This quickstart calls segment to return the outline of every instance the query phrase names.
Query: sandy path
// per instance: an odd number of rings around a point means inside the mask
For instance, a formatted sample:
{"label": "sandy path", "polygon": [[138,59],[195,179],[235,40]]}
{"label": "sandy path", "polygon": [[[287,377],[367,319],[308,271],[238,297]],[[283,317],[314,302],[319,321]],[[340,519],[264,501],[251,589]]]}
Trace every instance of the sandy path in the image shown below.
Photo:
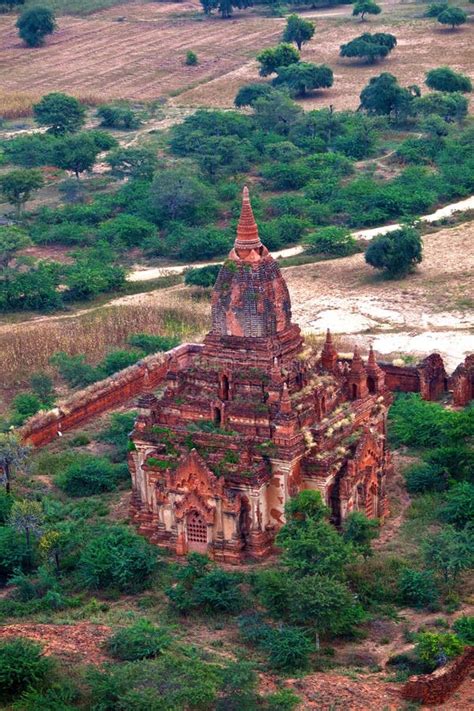
{"label": "sandy path", "polygon": [[[145,268],[137,267],[128,275],[127,279],[132,282],[136,282],[149,280],[172,274],[180,274],[184,272],[189,268],[198,266],[203,267],[217,262],[203,262],[191,264],[167,266],[154,268]],[[463,212],[474,209],[474,195],[464,200],[456,202],[440,208],[433,213],[421,217],[420,220],[427,223],[432,223],[452,215],[457,212]],[[379,235],[390,233],[400,228],[400,223],[374,228],[356,231],[351,234],[358,239],[368,241]],[[303,252],[303,246],[297,246],[289,248],[271,253],[274,258],[282,258],[295,256]]]}

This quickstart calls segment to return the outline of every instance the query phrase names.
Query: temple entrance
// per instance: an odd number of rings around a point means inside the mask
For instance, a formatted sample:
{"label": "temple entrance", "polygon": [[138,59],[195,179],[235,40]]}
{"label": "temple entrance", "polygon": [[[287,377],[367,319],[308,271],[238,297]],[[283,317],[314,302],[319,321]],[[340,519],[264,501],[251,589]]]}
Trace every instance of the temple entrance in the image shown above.
{"label": "temple entrance", "polygon": [[215,407],[217,408],[214,408],[214,416],[213,421],[214,419],[214,424],[217,428],[221,426],[222,417],[221,419],[221,412],[220,408]]}
{"label": "temple entrance", "polygon": [[239,520],[238,524],[240,536],[243,544],[243,547],[246,548],[248,544],[248,538],[249,540],[251,522],[250,515],[250,505],[248,499],[245,497],[243,497],[239,516]]}
{"label": "temple entrance", "polygon": [[354,400],[357,399],[358,395],[358,389],[356,384],[352,384],[351,392],[353,401]]}
{"label": "temple entrance", "polygon": [[367,384],[369,392],[369,393],[373,394],[376,392],[376,388],[375,381],[373,377],[369,376],[367,379]]}
{"label": "temple entrance", "polygon": [[374,483],[370,486],[366,501],[366,509],[365,513],[368,518],[376,518],[378,515],[378,496],[377,485]]}
{"label": "temple entrance", "polygon": [[189,550],[201,553],[206,553],[208,541],[207,538],[207,525],[201,516],[196,510],[187,515],[186,525],[188,546]]}

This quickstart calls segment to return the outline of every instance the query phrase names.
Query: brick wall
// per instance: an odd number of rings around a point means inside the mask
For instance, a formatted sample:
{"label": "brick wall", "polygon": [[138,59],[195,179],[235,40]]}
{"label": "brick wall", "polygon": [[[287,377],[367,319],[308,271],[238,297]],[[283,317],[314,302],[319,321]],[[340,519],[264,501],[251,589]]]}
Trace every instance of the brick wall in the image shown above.
{"label": "brick wall", "polygon": [[59,433],[72,429],[98,415],[122,404],[143,392],[155,389],[164,380],[169,369],[178,370],[188,366],[203,346],[196,344],[184,344],[168,352],[148,356],[137,363],[107,379],[98,382],[59,403],[53,410],[39,413],[28,420],[27,424],[19,432],[24,441],[36,446],[42,446],[52,441]]}
{"label": "brick wall", "polygon": [[468,647],[464,653],[450,664],[437,670],[431,674],[411,677],[402,688],[402,695],[405,699],[418,702],[429,705],[436,705],[442,703],[451,696],[454,692],[467,677],[474,666],[474,647]]}

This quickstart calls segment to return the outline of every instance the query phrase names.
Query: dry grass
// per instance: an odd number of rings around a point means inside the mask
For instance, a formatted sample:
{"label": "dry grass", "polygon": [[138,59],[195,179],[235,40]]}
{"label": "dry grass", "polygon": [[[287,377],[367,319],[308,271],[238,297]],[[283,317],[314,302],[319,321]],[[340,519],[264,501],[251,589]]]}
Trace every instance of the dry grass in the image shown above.
{"label": "dry grass", "polygon": [[202,334],[208,326],[209,306],[205,303],[192,301],[185,297],[170,294],[161,296],[155,301],[138,297],[126,297],[121,301],[129,302],[96,309],[73,316],[39,319],[21,324],[4,326],[0,332],[0,360],[2,364],[2,379],[5,389],[28,377],[32,372],[48,368],[50,358],[56,351],[64,351],[71,355],[83,353],[91,363],[96,363],[112,348],[124,345],[129,335],[140,332],[164,335],[175,335],[184,340],[192,340]]}
{"label": "dry grass", "polygon": [[10,91],[0,88],[0,117],[4,119],[14,119],[27,117],[31,115],[32,111],[32,106],[42,98],[40,94],[27,93],[23,92]]}

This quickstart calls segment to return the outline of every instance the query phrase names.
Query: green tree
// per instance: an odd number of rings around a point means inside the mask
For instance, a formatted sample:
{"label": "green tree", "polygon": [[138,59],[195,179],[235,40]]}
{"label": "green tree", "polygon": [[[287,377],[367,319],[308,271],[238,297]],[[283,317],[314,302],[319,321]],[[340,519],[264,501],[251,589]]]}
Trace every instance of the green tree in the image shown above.
{"label": "green tree", "polygon": [[84,125],[86,109],[76,98],[59,92],[54,92],[44,96],[38,104],[34,105],[33,110],[36,122],[41,126],[47,126],[49,132],[57,136],[78,131]]}
{"label": "green tree", "polygon": [[294,127],[298,124],[304,113],[301,107],[296,104],[290,97],[281,92],[274,91],[274,93],[266,97],[262,97],[254,102],[255,117],[255,121],[258,127],[265,131],[271,126],[273,131],[286,137]]}
{"label": "green tree", "polygon": [[445,66],[427,71],[425,82],[430,89],[443,92],[472,92],[472,83],[469,77],[461,73],[457,72],[446,66]]}
{"label": "green tree", "polygon": [[416,608],[424,608],[435,602],[439,595],[435,581],[432,572],[424,570],[421,571],[405,568],[400,574],[398,581],[398,587],[401,603]]}
{"label": "green tree", "polygon": [[12,473],[16,470],[20,471],[25,468],[30,454],[30,447],[23,444],[20,438],[14,433],[9,432],[7,433],[0,433],[0,483],[4,484],[6,493],[9,494],[11,490],[11,483]]}
{"label": "green tree", "polygon": [[197,54],[193,51],[192,50],[188,50],[186,54],[185,63],[188,66],[196,66],[198,63],[198,58]]}
{"label": "green tree", "polygon": [[427,17],[437,18],[442,12],[448,8],[448,2],[439,2],[430,4],[425,14],[426,18]]}
{"label": "green tree", "polygon": [[396,230],[374,238],[365,253],[365,261],[375,268],[383,271],[391,279],[401,278],[413,271],[417,264],[421,263],[423,245],[421,237],[417,229],[409,225]]}
{"label": "green tree", "polygon": [[107,458],[90,455],[82,455],[74,462],[67,467],[64,472],[57,477],[56,483],[64,492],[73,497],[91,496],[116,489],[119,477],[122,473],[121,468],[112,464]]}
{"label": "green tree", "polygon": [[451,26],[452,30],[467,22],[467,15],[465,11],[460,8],[456,7],[448,7],[441,12],[441,13],[437,15],[438,22],[442,24]]}
{"label": "green tree", "polygon": [[158,159],[154,152],[146,148],[125,148],[119,147],[108,154],[105,160],[110,165],[112,174],[120,178],[135,178],[139,180],[143,180],[150,181],[158,167]]}
{"label": "green tree", "polygon": [[297,46],[299,51],[302,49],[302,45],[308,42],[313,36],[315,32],[315,26],[313,22],[304,19],[295,14],[291,14],[287,19],[287,23],[281,40],[286,43],[294,42]]}
{"label": "green tree", "polygon": [[305,251],[311,254],[325,254],[333,256],[346,256],[352,254],[356,251],[357,247],[356,241],[347,228],[331,226],[321,228],[315,232],[305,236],[303,240]]}
{"label": "green tree", "polygon": [[100,226],[98,232],[99,239],[104,239],[115,247],[120,248],[126,247],[130,248],[142,246],[147,241],[156,238],[156,226],[140,217],[122,212],[118,216],[104,222]]}
{"label": "green tree", "polygon": [[51,674],[54,666],[52,660],[45,656],[40,645],[25,639],[13,639],[0,642],[0,697],[2,701],[7,702],[11,701],[22,693],[29,689],[44,685]]}
{"label": "green tree", "polygon": [[157,657],[170,645],[171,637],[167,631],[154,625],[148,620],[144,619],[140,619],[130,626],[119,630],[107,640],[107,649],[114,658],[123,661],[132,661]]}
{"label": "green tree", "polygon": [[200,0],[203,10],[203,11],[206,16],[210,16],[211,15],[213,10],[217,8],[218,4],[218,0]]}
{"label": "green tree", "polygon": [[20,219],[23,207],[30,198],[33,191],[39,189],[44,183],[41,172],[35,169],[17,169],[0,176],[0,189],[5,199],[15,207],[16,211],[17,219]]}
{"label": "green tree", "polygon": [[42,407],[51,407],[54,401],[55,392],[52,377],[44,372],[40,371],[32,374],[30,377],[30,383],[32,391],[39,399]]}
{"label": "green tree", "polygon": [[362,607],[344,583],[330,576],[315,574],[292,580],[289,604],[289,612],[290,618],[294,623],[312,628],[316,635],[316,644],[319,649],[319,638],[351,633],[357,624],[361,623],[366,617]]}
{"label": "green tree", "polygon": [[234,100],[235,107],[253,106],[256,100],[269,95],[274,91],[269,83],[253,83],[244,85],[240,88]]}
{"label": "green tree", "polygon": [[290,43],[281,43],[275,47],[264,49],[257,55],[256,59],[260,64],[260,68],[259,72],[261,76],[267,76],[276,72],[278,68],[287,66],[299,62],[300,58],[299,52]]}
{"label": "green tree", "polygon": [[6,268],[16,252],[27,247],[31,246],[32,242],[28,235],[21,228],[10,226],[0,227],[0,268]]}
{"label": "green tree", "polygon": [[30,47],[38,47],[43,45],[46,36],[53,33],[56,28],[55,16],[51,8],[36,6],[27,9],[21,14],[16,23],[19,33],[20,38]]}
{"label": "green tree", "polygon": [[447,492],[445,502],[440,511],[440,518],[450,524],[458,528],[462,528],[467,525],[474,523],[474,484],[465,481],[454,484]]}
{"label": "green tree", "polygon": [[340,57],[357,58],[365,58],[368,63],[373,63],[377,60],[386,57],[393,49],[397,43],[395,36],[387,33],[365,33],[360,36],[355,38],[346,44],[340,45]]}
{"label": "green tree", "polygon": [[344,519],[342,530],[344,542],[351,544],[366,557],[370,556],[372,552],[371,547],[371,543],[379,534],[380,522],[376,519],[370,519],[363,513],[359,511],[353,511]]}
{"label": "green tree", "polygon": [[78,181],[82,172],[91,170],[95,162],[100,150],[93,138],[84,133],[75,135],[66,136],[59,141],[55,148],[53,160],[55,165],[65,170],[73,171]]}
{"label": "green tree", "polygon": [[297,97],[305,96],[309,92],[318,89],[331,87],[333,83],[333,71],[326,65],[319,65],[303,62],[298,62],[286,66],[276,68],[277,76],[272,82],[275,87],[286,87],[291,95]]}
{"label": "green tree", "polygon": [[33,500],[23,499],[23,500],[15,500],[10,511],[9,521],[9,525],[20,534],[24,534],[27,549],[29,554],[30,566],[32,562],[32,538],[36,539],[40,537],[44,520],[44,511],[41,503]]}
{"label": "green tree", "polygon": [[24,422],[27,419],[38,412],[41,408],[41,400],[33,393],[20,393],[12,400],[12,414],[10,420],[14,426],[21,426]]}
{"label": "green tree", "polygon": [[186,272],[185,277],[185,284],[189,286],[211,287],[214,286],[218,274],[220,270],[220,265],[209,265],[204,267],[191,269]]}
{"label": "green tree", "polygon": [[381,7],[372,0],[357,0],[354,4],[352,15],[355,16],[361,16],[361,21],[365,21],[365,14],[373,15],[377,15],[381,13]]}
{"label": "green tree", "polygon": [[417,635],[417,643],[415,649],[418,658],[430,665],[433,669],[439,666],[445,665],[448,660],[461,654],[464,649],[464,643],[451,633],[423,632]]}
{"label": "green tree", "polygon": [[450,587],[456,583],[463,571],[470,569],[474,566],[474,532],[468,527],[458,531],[450,525],[445,527],[425,540],[423,546],[424,557],[427,566],[440,573],[445,584]]}
{"label": "green tree", "polygon": [[474,616],[463,615],[456,619],[453,625],[453,629],[456,633],[459,639],[466,644],[470,645],[474,645]]}
{"label": "green tree", "polygon": [[466,117],[468,110],[469,103],[466,97],[460,92],[445,93],[435,92],[414,99],[414,108],[417,113],[427,117],[434,115],[439,116],[449,123],[453,120],[460,122]]}
{"label": "green tree", "polygon": [[182,220],[191,224],[196,224],[203,221],[209,222],[215,213],[217,206],[209,188],[187,169],[180,167],[167,169],[156,174],[150,190],[150,202],[158,221]]}
{"label": "green tree", "polygon": [[121,130],[128,130],[137,129],[140,125],[140,120],[134,111],[130,107],[125,104],[107,104],[100,106],[97,110],[97,115],[101,122],[101,126],[109,128],[113,128]]}
{"label": "green tree", "polygon": [[417,87],[412,87],[408,89],[402,88],[398,83],[396,77],[389,73],[385,72],[370,79],[369,83],[362,91],[360,95],[360,107],[370,114],[387,115],[393,115],[396,121],[401,121],[406,119],[413,111],[412,103],[415,97],[420,94]]}

